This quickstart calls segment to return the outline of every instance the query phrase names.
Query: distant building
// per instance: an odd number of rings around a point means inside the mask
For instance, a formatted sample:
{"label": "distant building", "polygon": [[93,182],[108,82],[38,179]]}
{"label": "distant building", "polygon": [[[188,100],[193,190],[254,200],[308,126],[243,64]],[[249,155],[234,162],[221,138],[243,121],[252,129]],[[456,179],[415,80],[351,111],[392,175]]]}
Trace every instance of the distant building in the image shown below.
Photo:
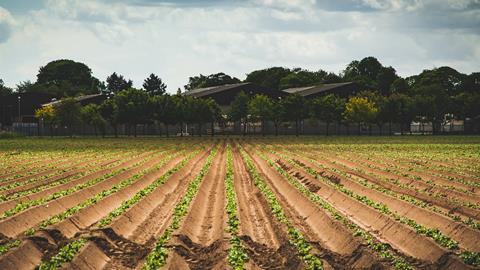
{"label": "distant building", "polygon": [[11,126],[14,122],[33,123],[37,122],[34,116],[36,110],[41,107],[44,103],[52,100],[53,96],[48,94],[40,93],[16,93],[9,95],[0,97],[0,123],[2,127]]}
{"label": "distant building", "polygon": [[302,87],[290,88],[282,90],[285,94],[297,94],[304,97],[309,98],[314,98],[325,95],[330,94],[335,94],[342,97],[347,97],[355,94],[359,92],[359,87],[356,83],[352,82],[344,82],[346,83],[341,83],[323,84],[314,86]]}
{"label": "distant building", "polygon": [[204,88],[201,88],[190,90],[183,94],[188,95],[198,98],[211,98],[217,102],[221,107],[226,107],[230,105],[235,98],[237,94],[243,91],[246,95],[251,96],[258,94],[263,94],[272,98],[276,98],[285,94],[275,90],[270,89],[250,83],[239,83],[235,84],[229,84]]}

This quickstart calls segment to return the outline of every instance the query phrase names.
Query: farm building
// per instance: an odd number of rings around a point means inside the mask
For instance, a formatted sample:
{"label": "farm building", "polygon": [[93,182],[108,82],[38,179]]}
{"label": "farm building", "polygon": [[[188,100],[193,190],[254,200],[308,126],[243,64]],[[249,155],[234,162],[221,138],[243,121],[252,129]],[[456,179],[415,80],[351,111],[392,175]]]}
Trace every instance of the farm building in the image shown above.
{"label": "farm building", "polygon": [[282,90],[285,94],[297,94],[303,96],[307,98],[313,98],[324,95],[329,94],[334,94],[338,95],[342,97],[347,97],[355,94],[359,91],[359,87],[356,83],[350,82],[344,82],[346,83],[341,83],[323,84],[314,86],[302,87],[290,88]]}
{"label": "farm building", "polygon": [[[86,95],[74,97],[75,100],[83,106],[90,104],[100,104],[107,99],[107,96],[103,94],[94,94],[90,95]],[[62,101],[58,100],[52,100],[52,101],[41,105],[44,106],[48,106],[52,105],[54,106],[60,103]]]}
{"label": "farm building", "polygon": [[41,107],[43,103],[51,101],[53,96],[48,94],[40,93],[17,93],[9,95],[0,97],[0,126],[4,127],[7,126],[11,126],[15,122],[23,122],[25,123],[36,122],[36,119],[34,117],[35,110]]}
{"label": "farm building", "polygon": [[253,96],[257,94],[263,94],[273,98],[283,95],[281,92],[270,89],[265,88],[251,83],[239,83],[237,84],[229,84],[204,88],[195,89],[185,92],[185,95],[190,95],[197,98],[211,98],[215,100],[220,106],[225,107],[229,106],[234,99],[235,99],[236,95],[242,91],[249,96]]}

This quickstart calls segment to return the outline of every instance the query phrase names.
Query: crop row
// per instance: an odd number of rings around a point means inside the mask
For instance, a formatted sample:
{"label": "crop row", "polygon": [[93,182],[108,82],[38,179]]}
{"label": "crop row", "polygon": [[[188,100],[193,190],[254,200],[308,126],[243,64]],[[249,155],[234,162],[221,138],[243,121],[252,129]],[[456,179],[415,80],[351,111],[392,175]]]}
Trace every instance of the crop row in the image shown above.
{"label": "crop row", "polygon": [[[339,184],[328,180],[314,170],[303,164],[302,165],[286,156],[271,150],[272,153],[280,156],[286,160],[292,165],[298,167],[302,167],[311,175],[315,178],[321,180],[326,184],[331,186],[337,190],[362,203],[369,206],[403,224],[405,224],[413,228],[417,233],[433,239],[439,244],[453,251],[457,251],[459,248],[457,242],[446,236],[437,228],[429,228],[420,224],[413,220],[397,214],[389,209],[388,206],[382,203],[376,202],[370,199],[366,196],[359,195]],[[459,252],[459,256],[468,264],[477,264],[480,257],[480,253],[464,250]],[[279,168],[277,164],[272,164],[276,167]]]}
{"label": "crop row", "polygon": [[[122,214],[142,199],[151,193],[159,186],[169,179],[169,177],[180,169],[194,156],[199,152],[196,151],[186,156],[184,159],[173,168],[169,170],[145,188],[137,192],[134,196],[127,200],[122,202],[121,205],[107,215],[96,224],[97,227],[103,227],[107,226],[118,216]],[[51,258],[49,261],[43,262],[38,269],[56,269],[64,263],[71,261],[74,257],[87,242],[87,238],[80,238],[73,241],[61,249],[59,253]],[[182,154],[181,151],[170,156],[154,167],[153,169],[149,169],[146,173],[157,170],[163,166],[166,162],[174,157]],[[103,192],[98,195],[103,194],[109,192]],[[111,190],[116,188],[113,187]],[[118,186],[116,190],[118,191]]]}
{"label": "crop row", "polygon": [[238,144],[241,154],[246,165],[247,169],[255,184],[266,199],[275,218],[281,223],[287,225],[287,233],[291,243],[295,246],[301,259],[303,260],[309,269],[323,269],[323,262],[316,256],[311,253],[312,246],[310,244],[305,238],[301,232],[297,230],[287,218],[278,200],[271,189],[268,186],[258,172],[252,160],[245,151],[240,144]]}
{"label": "crop row", "polygon": [[228,226],[227,231],[231,234],[230,243],[230,247],[228,251],[228,256],[227,260],[234,270],[244,269],[244,265],[247,260],[248,262],[248,256],[242,244],[238,234],[240,223],[237,213],[237,199],[235,190],[234,185],[234,180],[233,157],[231,146],[232,145],[228,144],[227,149],[225,184],[227,202],[226,205],[226,211],[228,216],[228,220],[227,222]]}
{"label": "crop row", "polygon": [[332,215],[337,220],[341,221],[354,232],[354,236],[361,236],[370,248],[382,257],[391,260],[396,269],[414,269],[403,257],[397,255],[390,245],[381,242],[377,240],[369,233],[342,215],[327,202],[304,186],[273,161],[261,153],[257,151],[257,155],[264,159],[269,165],[286,178],[287,181],[313,202],[320,206]]}
{"label": "crop row", "polygon": [[[68,209],[63,212],[53,216],[41,222],[38,226],[39,229],[45,229],[47,226],[55,224],[72,216],[77,213],[81,210],[95,204],[96,203],[106,197],[121,190],[122,189],[130,185],[139,179],[144,175],[151,172],[155,171],[159,169],[168,161],[178,154],[174,154],[166,157],[160,161],[157,165],[152,168],[146,169],[136,174],[129,178],[124,180],[118,184],[114,185],[109,189],[104,190],[92,197],[80,203],[75,206]],[[14,240],[15,245],[9,243],[3,248],[4,252],[15,246],[21,244]],[[33,227],[25,231],[25,235],[30,236],[36,232],[37,228]]]}
{"label": "crop row", "polygon": [[205,163],[196,177],[188,186],[185,194],[181,201],[175,206],[171,223],[157,241],[154,248],[147,257],[143,269],[158,269],[166,264],[169,252],[169,249],[165,246],[170,239],[174,231],[178,229],[184,216],[187,214],[190,204],[196,195],[199,189],[201,183],[208,171],[219,148],[218,144],[210,153]]}

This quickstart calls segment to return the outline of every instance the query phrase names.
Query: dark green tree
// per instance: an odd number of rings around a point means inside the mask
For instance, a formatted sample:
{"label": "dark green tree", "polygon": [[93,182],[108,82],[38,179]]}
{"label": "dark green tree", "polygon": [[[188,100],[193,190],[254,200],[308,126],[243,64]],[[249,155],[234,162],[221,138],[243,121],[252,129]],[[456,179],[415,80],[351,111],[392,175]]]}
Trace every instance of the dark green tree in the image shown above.
{"label": "dark green tree", "polygon": [[177,124],[178,120],[176,104],[175,98],[169,95],[163,95],[159,96],[155,96],[152,98],[153,112],[153,119],[157,120],[165,125],[166,132],[166,136],[169,137],[169,126]]}
{"label": "dark green tree", "polygon": [[247,75],[245,82],[250,82],[263,87],[270,89],[280,90],[280,80],[292,72],[290,69],[282,67],[273,67],[265,69],[253,71]]}
{"label": "dark green tree", "polygon": [[225,119],[224,119],[222,111],[218,103],[214,100],[210,98],[206,100],[210,111],[210,118],[209,120],[211,124],[211,136],[214,136],[215,131],[214,128],[215,123],[217,123],[220,125],[222,125]]}
{"label": "dark green tree", "polygon": [[133,84],[134,83],[130,80],[127,81],[122,75],[117,75],[115,71],[112,75],[108,76],[106,80],[107,84],[106,90],[107,94],[116,94],[121,91],[124,90],[131,88]]}
{"label": "dark green tree", "polygon": [[137,137],[137,127],[139,124],[143,124],[147,123],[150,118],[149,111],[149,99],[148,95],[145,91],[138,89],[132,88],[120,91],[114,98],[114,101],[118,110],[118,119],[119,123],[127,124],[134,129],[134,136]]}
{"label": "dark green tree", "polygon": [[243,135],[246,135],[246,129],[248,122],[248,106],[249,98],[243,91],[238,94],[237,95],[233,101],[230,107],[230,110],[228,114],[229,115],[229,119],[235,122],[239,122],[244,125],[243,126]]}
{"label": "dark green tree", "polygon": [[268,97],[264,95],[256,95],[248,102],[248,110],[250,115],[253,120],[257,121],[261,121],[262,129],[262,135],[265,136],[265,125],[267,121],[273,119],[273,104],[272,100]]}
{"label": "dark green tree", "polygon": [[329,128],[331,123],[335,122],[339,123],[342,119],[342,114],[345,108],[345,100],[333,94],[323,96],[319,97],[313,100],[312,105],[312,116],[317,119],[326,123],[327,127],[326,128],[326,135],[329,136]]}
{"label": "dark green tree", "polygon": [[185,90],[190,90],[200,88],[210,87],[223,85],[228,84],[233,84],[242,82],[239,79],[221,72],[221,73],[212,74],[207,76],[205,76],[201,74],[199,76],[189,77],[189,81],[187,85],[184,86]]}
{"label": "dark green tree", "polygon": [[12,94],[13,90],[10,88],[4,85],[4,81],[1,79],[0,80],[0,96],[5,96],[11,94]]}
{"label": "dark green tree", "polygon": [[153,95],[161,95],[165,94],[167,85],[156,75],[152,73],[148,78],[144,80],[143,87],[147,92],[148,94]]}
{"label": "dark green tree", "polygon": [[41,92],[51,94],[58,97],[73,96],[91,94],[96,94],[101,92],[103,88],[103,84],[96,78],[92,76],[92,71],[86,64],[65,59],[51,61],[46,65],[40,68],[37,76],[37,80],[34,87],[24,87],[23,90],[26,91]]}
{"label": "dark green tree", "polygon": [[61,100],[59,104],[55,106],[55,112],[56,121],[59,125],[67,127],[69,131],[70,136],[74,136],[74,129],[76,125],[81,123],[81,107],[79,103],[73,98],[66,98]]}
{"label": "dark green tree", "polygon": [[101,115],[111,126],[114,130],[115,137],[118,137],[119,112],[117,106],[113,98],[109,98],[103,102],[99,107],[99,111]]}
{"label": "dark green tree", "polygon": [[95,136],[97,136],[97,131],[99,130],[101,132],[102,136],[105,136],[105,132],[106,122],[107,122],[103,117],[100,111],[100,106],[96,104],[89,104],[81,108],[81,117],[83,122],[93,127],[94,129]]}
{"label": "dark green tree", "polygon": [[282,99],[282,103],[285,111],[285,116],[286,120],[295,122],[295,133],[297,137],[299,134],[300,125],[303,120],[308,117],[309,111],[305,97],[295,94],[292,95],[289,95]]}

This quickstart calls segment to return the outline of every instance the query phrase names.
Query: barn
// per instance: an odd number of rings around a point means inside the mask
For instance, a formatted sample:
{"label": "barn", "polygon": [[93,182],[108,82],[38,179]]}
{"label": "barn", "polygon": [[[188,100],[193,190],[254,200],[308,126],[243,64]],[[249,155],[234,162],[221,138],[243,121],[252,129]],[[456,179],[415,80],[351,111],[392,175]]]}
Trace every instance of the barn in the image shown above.
{"label": "barn", "polygon": [[342,83],[323,84],[314,86],[302,87],[290,88],[282,90],[285,94],[296,94],[310,99],[329,94],[335,94],[341,97],[348,97],[355,94],[359,92],[359,87],[356,83],[352,82],[346,82]]}
{"label": "barn", "polygon": [[249,96],[253,96],[257,94],[263,94],[272,98],[277,98],[280,96],[284,95],[284,93],[263,87],[248,82],[246,83],[229,84],[223,85],[204,88],[199,88],[188,91],[183,94],[188,95],[198,98],[211,98],[215,100],[222,108],[228,107],[235,98],[237,94],[242,91]]}

